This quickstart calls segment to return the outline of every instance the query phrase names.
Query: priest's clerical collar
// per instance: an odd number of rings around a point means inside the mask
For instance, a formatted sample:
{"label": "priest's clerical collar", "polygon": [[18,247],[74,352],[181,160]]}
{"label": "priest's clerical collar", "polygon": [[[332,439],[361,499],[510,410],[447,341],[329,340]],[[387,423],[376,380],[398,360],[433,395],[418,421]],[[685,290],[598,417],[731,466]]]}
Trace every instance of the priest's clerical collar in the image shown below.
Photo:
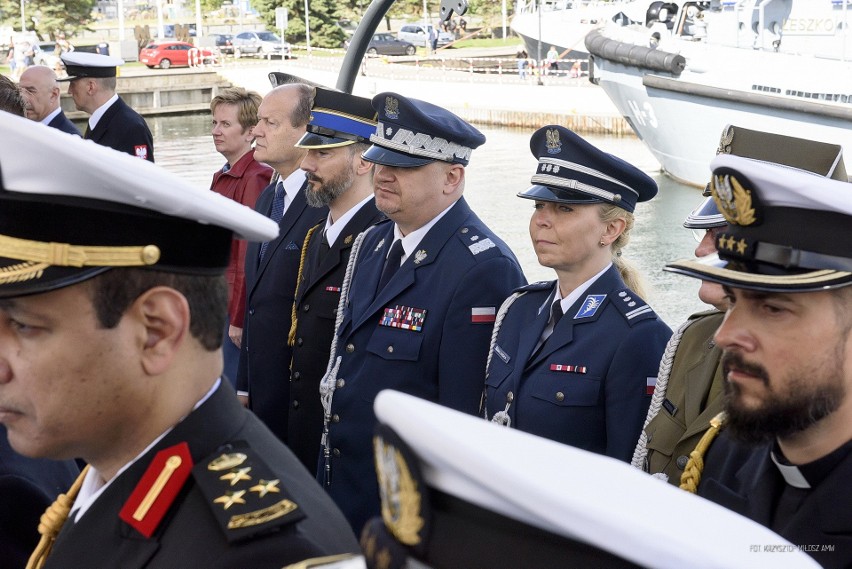
{"label": "priest's clerical collar", "polygon": [[796,488],[809,489],[819,485],[852,450],[852,442],[851,440],[834,451],[823,457],[809,463],[801,465],[793,465],[785,458],[776,441],[773,445],[770,455],[772,460],[785,480],[787,484]]}

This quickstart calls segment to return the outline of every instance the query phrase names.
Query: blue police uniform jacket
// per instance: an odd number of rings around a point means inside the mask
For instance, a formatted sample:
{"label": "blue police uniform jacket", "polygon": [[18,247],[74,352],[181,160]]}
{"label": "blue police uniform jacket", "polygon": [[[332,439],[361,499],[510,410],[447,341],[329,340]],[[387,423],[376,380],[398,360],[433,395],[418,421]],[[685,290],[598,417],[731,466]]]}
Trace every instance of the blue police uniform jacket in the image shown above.
{"label": "blue police uniform jacket", "polygon": [[366,235],[357,257],[348,302],[337,336],[336,355],[342,357],[332,401],[328,437],[331,476],[326,476],[324,452],[320,455],[318,475],[358,535],[366,521],[379,513],[380,503],[373,456],[372,439],[375,421],[373,402],[378,392],[386,388],[405,392],[469,414],[478,412],[486,360],[496,309],[512,290],[526,282],[516,258],[504,242],[492,233],[461,198],[431,229],[382,290],[376,290],[393,238],[393,222],[382,222]]}
{"label": "blue police uniform jacket", "polygon": [[525,288],[506,313],[493,346],[486,379],[486,409],[488,418],[507,408],[512,427],[566,444],[629,462],[645,419],[663,350],[672,332],[647,304],[625,285],[616,267],[612,266],[591,285],[583,296],[567,310],[544,345],[536,352],[536,347],[550,317],[550,309],[557,282],[537,283]]}

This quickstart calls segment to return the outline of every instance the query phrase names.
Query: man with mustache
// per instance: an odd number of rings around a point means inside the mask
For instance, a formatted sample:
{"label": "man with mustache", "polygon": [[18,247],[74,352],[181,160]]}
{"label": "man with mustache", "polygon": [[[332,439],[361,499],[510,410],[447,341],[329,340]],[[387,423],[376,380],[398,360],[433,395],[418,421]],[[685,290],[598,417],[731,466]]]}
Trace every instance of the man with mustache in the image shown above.
{"label": "man with mustache", "polygon": [[308,151],[300,165],[307,175],[308,186],[306,194],[308,205],[314,208],[328,207],[329,217],[309,231],[302,249],[302,257],[289,339],[293,351],[288,412],[287,440],[291,449],[309,470],[316,471],[323,423],[323,412],[319,392],[319,384],[327,366],[342,283],[354,240],[362,231],[380,221],[384,217],[375,207],[372,184],[373,165],[360,156],[369,146],[369,137],[376,129],[376,114],[369,99],[316,86],[307,132],[295,146]]}
{"label": "man with mustache", "polygon": [[[804,171],[722,154],[712,162],[711,192],[730,227],[716,237],[717,256],[671,263],[667,270],[723,284],[730,306],[714,338],[721,349],[725,392],[725,414],[711,421],[713,425],[692,454],[681,487],[697,493],[765,525],[802,548],[826,568],[849,567],[852,562],[852,492],[848,483],[852,474],[852,254],[848,233],[852,218],[852,185]],[[702,454],[721,428],[721,433],[703,458]]]}

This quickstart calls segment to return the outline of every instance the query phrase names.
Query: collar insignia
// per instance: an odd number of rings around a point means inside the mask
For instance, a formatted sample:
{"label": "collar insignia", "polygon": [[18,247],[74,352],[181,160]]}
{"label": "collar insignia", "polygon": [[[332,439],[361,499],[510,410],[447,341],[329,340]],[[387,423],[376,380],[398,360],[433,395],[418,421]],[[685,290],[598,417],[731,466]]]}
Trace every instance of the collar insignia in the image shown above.
{"label": "collar insignia", "polygon": [[414,256],[414,264],[418,264],[418,265],[427,258],[427,254],[426,251],[421,249],[416,252]]}

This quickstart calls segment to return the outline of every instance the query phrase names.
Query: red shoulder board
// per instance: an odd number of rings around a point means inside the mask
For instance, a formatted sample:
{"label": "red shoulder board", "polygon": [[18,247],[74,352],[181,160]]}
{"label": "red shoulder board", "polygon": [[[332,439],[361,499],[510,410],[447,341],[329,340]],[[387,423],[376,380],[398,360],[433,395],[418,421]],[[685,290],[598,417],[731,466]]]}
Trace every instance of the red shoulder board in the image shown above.
{"label": "red shoulder board", "polygon": [[183,442],[158,452],[120,512],[119,517],[146,537],[151,537],[192,471],[193,463],[187,443]]}

